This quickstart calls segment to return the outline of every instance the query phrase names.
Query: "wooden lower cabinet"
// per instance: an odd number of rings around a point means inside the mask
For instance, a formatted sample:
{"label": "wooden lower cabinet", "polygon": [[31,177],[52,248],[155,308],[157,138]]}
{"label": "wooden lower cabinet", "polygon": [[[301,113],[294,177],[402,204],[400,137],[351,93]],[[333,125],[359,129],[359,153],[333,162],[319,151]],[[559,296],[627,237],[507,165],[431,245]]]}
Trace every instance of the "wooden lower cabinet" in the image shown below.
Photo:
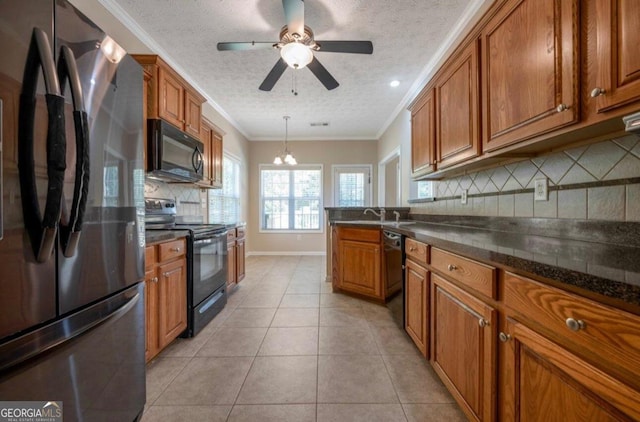
{"label": "wooden lower cabinet", "polygon": [[429,354],[429,330],[428,326],[429,316],[429,271],[411,260],[406,260],[405,267],[405,287],[404,291],[405,299],[405,330],[423,355],[428,358]]}
{"label": "wooden lower cabinet", "polygon": [[500,335],[504,342],[503,365],[506,369],[503,382],[502,416],[504,420],[515,421],[623,421],[640,420],[640,393],[521,323],[508,319],[505,332]]}
{"label": "wooden lower cabinet", "polygon": [[356,293],[372,297],[379,298],[382,296],[381,275],[381,247],[379,243],[373,243],[349,240],[344,240],[339,242],[341,288]]}
{"label": "wooden lower cabinet", "polygon": [[496,310],[435,274],[431,274],[431,362],[435,370],[470,420],[479,421],[493,421],[495,417],[496,362],[495,353],[497,339],[496,322]]}
{"label": "wooden lower cabinet", "polygon": [[148,362],[187,328],[187,264],[185,256],[185,239],[181,239],[146,247],[145,275],[145,312],[146,340],[145,357]]}
{"label": "wooden lower cabinet", "polygon": [[227,284],[228,289],[234,287],[244,279],[246,273],[245,264],[245,225],[229,230],[227,236],[227,263],[228,267]]}
{"label": "wooden lower cabinet", "polygon": [[236,272],[236,277],[237,283],[241,282],[245,277],[246,272],[245,265],[245,241],[246,243],[245,234],[245,230],[244,226],[236,228],[236,266],[235,264]]}

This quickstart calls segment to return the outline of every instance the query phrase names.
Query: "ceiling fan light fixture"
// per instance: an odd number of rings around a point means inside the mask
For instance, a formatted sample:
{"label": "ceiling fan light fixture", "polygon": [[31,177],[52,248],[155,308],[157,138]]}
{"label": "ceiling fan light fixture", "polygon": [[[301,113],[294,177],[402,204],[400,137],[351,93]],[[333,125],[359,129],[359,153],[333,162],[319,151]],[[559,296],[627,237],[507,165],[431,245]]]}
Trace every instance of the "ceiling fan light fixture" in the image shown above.
{"label": "ceiling fan light fixture", "polygon": [[291,67],[295,69],[301,69],[308,65],[313,59],[313,54],[311,50],[307,45],[297,42],[291,42],[281,47],[280,53],[283,60]]}

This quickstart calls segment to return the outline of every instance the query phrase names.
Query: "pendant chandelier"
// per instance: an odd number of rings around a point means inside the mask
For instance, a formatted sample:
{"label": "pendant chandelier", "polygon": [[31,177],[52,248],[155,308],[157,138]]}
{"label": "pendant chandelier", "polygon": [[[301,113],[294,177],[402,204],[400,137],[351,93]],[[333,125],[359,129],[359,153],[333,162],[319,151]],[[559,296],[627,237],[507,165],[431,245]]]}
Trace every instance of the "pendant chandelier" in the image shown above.
{"label": "pendant chandelier", "polygon": [[284,164],[293,166],[298,164],[295,158],[288,149],[287,145],[288,139],[288,121],[290,118],[290,116],[282,116],[285,121],[285,130],[284,147],[283,152],[277,155],[272,163],[276,165],[280,165]]}

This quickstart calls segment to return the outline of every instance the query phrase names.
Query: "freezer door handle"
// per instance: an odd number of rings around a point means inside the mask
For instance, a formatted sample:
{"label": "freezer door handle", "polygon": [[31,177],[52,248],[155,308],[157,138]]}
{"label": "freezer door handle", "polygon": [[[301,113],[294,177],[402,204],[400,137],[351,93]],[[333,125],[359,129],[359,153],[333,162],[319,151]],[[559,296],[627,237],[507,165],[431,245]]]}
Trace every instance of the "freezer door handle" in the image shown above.
{"label": "freezer door handle", "polygon": [[66,258],[74,256],[79,241],[88,194],[90,172],[88,116],[84,108],[84,102],[81,83],[75,58],[71,49],[67,46],[62,46],[58,63],[58,77],[60,84],[61,93],[64,94],[66,81],[69,80],[70,87],[74,109],[73,113],[75,134],[76,158],[74,189],[71,211],[66,211],[66,202],[62,200],[62,220],[60,224],[60,240],[63,253]]}
{"label": "freezer door handle", "polygon": [[[35,258],[37,262],[44,262],[52,256],[60,215],[62,193],[66,163],[66,148],[64,114],[64,99],[61,95],[50,43],[45,32],[39,28],[34,28],[26,60],[19,110],[18,139],[18,165],[24,224],[29,237]],[[37,84],[40,67],[44,77],[46,91],[45,98],[48,116],[46,143],[47,170],[48,182],[44,215],[41,215],[36,184],[34,157],[34,140]]]}

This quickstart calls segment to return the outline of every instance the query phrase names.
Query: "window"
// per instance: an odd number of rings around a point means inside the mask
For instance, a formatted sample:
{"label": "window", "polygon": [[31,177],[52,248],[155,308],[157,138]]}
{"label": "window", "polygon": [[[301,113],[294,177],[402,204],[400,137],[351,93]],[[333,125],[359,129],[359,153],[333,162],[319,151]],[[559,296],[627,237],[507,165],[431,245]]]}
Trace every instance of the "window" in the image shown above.
{"label": "window", "polygon": [[434,181],[413,181],[410,185],[410,198],[409,202],[415,201],[424,202],[420,200],[434,200],[436,192],[436,186]]}
{"label": "window", "polygon": [[334,165],[333,170],[334,206],[339,207],[365,207],[371,205],[371,166],[342,166]]}
{"label": "window", "polygon": [[322,165],[297,166],[293,169],[284,169],[280,167],[265,165],[260,167],[260,186],[261,190],[260,211],[261,221],[260,225],[261,231],[321,231],[322,187]]}
{"label": "window", "polygon": [[240,221],[240,161],[225,154],[223,158],[223,187],[220,189],[215,189],[209,190],[209,221],[213,223],[236,223]]}

